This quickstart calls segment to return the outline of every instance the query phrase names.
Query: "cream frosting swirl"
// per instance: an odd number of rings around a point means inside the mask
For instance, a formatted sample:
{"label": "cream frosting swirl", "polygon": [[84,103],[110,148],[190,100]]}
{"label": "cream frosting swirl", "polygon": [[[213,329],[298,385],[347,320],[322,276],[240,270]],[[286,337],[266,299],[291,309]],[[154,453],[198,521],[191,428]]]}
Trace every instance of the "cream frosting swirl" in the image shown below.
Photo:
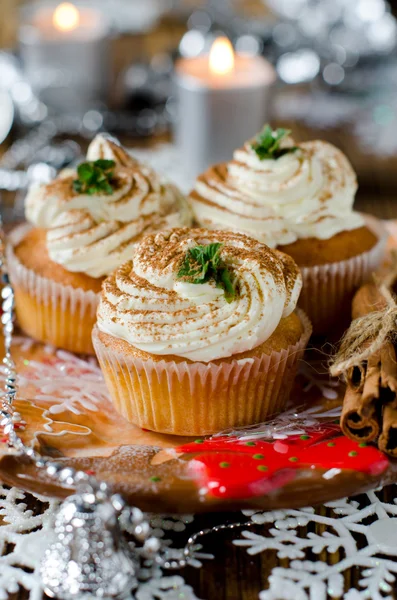
{"label": "cream frosting swirl", "polygon": [[[137,246],[133,259],[120,267],[104,282],[97,317],[98,329],[103,332],[124,340],[139,349],[155,355],[175,355],[195,361],[207,362],[241,353],[253,349],[267,340],[276,329],[281,319],[292,313],[296,306],[302,283],[300,271],[292,258],[244,235],[236,233],[182,228],[161,233],[148,235]],[[214,282],[195,284],[178,279],[177,274],[188,248],[216,242],[221,242],[221,257],[233,274],[238,292],[232,302],[227,301],[223,290],[216,287]]]}
{"label": "cream frosting swirl", "polygon": [[88,147],[87,160],[107,159],[115,161],[114,178],[112,182],[113,192],[109,195],[100,193],[93,195],[75,192],[72,187],[77,173],[73,170],[65,170],[52,182],[30,188],[26,201],[26,217],[34,225],[47,230],[47,245],[50,259],[73,272],[82,272],[96,278],[109,274],[122,263],[131,258],[134,246],[144,233],[191,224],[191,211],[185,199],[175,186],[162,180],[152,169],[134,159],[115,140],[99,134]]}
{"label": "cream frosting swirl", "polygon": [[[260,159],[252,147],[252,139],[235,152],[232,161],[211,167],[198,178],[190,198],[196,220],[201,226],[241,231],[273,247],[294,242],[299,238],[311,238],[328,239],[342,231],[356,229],[364,224],[363,217],[352,209],[357,186],[356,176],[350,163],[341,151],[327,142],[315,141],[301,143],[295,151],[287,153],[276,159]],[[296,145],[290,137],[282,143],[283,147]]]}

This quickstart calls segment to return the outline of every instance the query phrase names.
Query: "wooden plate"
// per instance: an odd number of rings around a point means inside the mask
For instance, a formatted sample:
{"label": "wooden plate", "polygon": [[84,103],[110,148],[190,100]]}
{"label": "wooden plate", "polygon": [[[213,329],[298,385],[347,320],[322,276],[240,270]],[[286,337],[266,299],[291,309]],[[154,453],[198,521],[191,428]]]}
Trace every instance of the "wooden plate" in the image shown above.
{"label": "wooden plate", "polygon": [[[88,472],[109,483],[132,503],[148,511],[161,512],[193,512],[250,508],[270,509],[311,505],[360,492],[396,480],[395,464],[387,459],[374,447],[361,447],[342,436],[336,424],[343,392],[341,384],[318,375],[319,363],[304,362],[292,393],[291,408],[270,423],[204,440],[197,440],[153,433],[130,424],[116,413],[109,399],[101,373],[95,359],[85,359],[35,343],[27,338],[20,337],[15,340],[14,351],[19,373],[19,398],[15,404],[27,426],[21,433],[25,441],[39,448],[41,453]],[[73,490],[57,485],[29,463],[10,453],[5,436],[0,445],[0,478],[4,483],[45,495],[64,497]]]}

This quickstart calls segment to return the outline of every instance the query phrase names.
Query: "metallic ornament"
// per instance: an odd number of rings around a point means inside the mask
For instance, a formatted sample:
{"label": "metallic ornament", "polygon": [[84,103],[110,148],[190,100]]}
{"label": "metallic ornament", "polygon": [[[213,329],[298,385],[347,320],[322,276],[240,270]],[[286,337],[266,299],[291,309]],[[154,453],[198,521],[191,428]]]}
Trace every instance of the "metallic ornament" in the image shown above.
{"label": "metallic ornament", "polygon": [[137,564],[128,554],[128,549],[122,536],[115,507],[105,495],[100,499],[97,494],[87,492],[82,494],[72,495],[62,504],[55,521],[55,531],[57,539],[47,550],[41,565],[41,575],[45,592],[51,597],[56,596],[68,600],[79,598],[86,594],[96,598],[123,598],[131,589],[135,582],[134,576],[137,570]]}

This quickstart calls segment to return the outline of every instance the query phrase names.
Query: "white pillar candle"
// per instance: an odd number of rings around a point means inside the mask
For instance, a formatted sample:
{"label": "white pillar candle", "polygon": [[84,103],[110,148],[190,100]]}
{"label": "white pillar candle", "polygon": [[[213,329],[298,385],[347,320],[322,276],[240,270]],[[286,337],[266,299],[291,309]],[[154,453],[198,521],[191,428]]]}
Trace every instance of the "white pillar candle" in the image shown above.
{"label": "white pillar candle", "polygon": [[276,78],[275,71],[268,61],[261,57],[235,54],[228,38],[219,38],[214,42],[209,54],[193,58],[179,59],[175,69],[175,80],[178,109],[175,131],[175,138],[185,169],[190,176],[195,176],[212,164],[230,159],[234,150],[261,129],[268,115],[269,90]]}
{"label": "white pillar candle", "polygon": [[42,100],[57,111],[74,113],[88,108],[104,98],[109,80],[109,30],[102,13],[96,10],[83,7],[79,9],[68,1],[56,6],[47,3],[31,7],[28,21],[21,26],[19,33],[19,45],[21,59],[27,78]]}

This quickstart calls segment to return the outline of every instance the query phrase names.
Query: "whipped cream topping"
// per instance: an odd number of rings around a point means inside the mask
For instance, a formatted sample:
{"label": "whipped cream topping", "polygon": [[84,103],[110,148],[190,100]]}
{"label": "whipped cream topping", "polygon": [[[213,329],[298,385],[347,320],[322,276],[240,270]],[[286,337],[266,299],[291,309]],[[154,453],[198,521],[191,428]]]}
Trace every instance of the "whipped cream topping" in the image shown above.
{"label": "whipped cream topping", "polygon": [[[294,242],[299,238],[311,238],[328,239],[341,231],[356,229],[364,224],[363,217],[352,209],[357,186],[355,174],[351,165],[344,154],[331,144],[321,141],[302,142],[295,151],[287,153],[276,159],[260,159],[251,146],[252,140],[236,151],[232,161],[211,167],[197,179],[194,189],[190,196],[192,207],[199,225],[214,229],[218,228],[241,231],[273,247]],[[296,146],[291,137],[282,142],[282,147]]]}
{"label": "whipped cream topping", "polygon": [[[296,306],[302,283],[300,272],[292,258],[244,235],[236,233],[182,228],[147,236],[137,246],[133,259],[120,267],[104,282],[96,320],[100,331],[122,339],[139,349],[155,355],[175,355],[195,361],[207,362],[253,349],[267,340],[276,329],[281,319],[292,313]],[[176,277],[189,247],[221,242],[221,257],[232,272],[238,293],[232,302],[228,303],[223,290],[217,288],[212,281],[202,284],[188,283]]]}
{"label": "whipped cream topping", "polygon": [[185,199],[176,187],[162,180],[153,170],[134,159],[115,141],[105,135],[98,135],[88,147],[87,160],[109,159],[116,162],[112,184],[113,192],[109,195],[102,193],[91,195],[74,192],[73,183],[77,176],[74,170],[65,170],[52,182],[30,188],[26,201],[26,217],[34,225],[47,230],[47,243],[49,255],[52,260],[72,272],[83,272],[90,276],[97,278],[108,274],[132,256],[134,246],[144,233],[191,224],[191,213]]}

